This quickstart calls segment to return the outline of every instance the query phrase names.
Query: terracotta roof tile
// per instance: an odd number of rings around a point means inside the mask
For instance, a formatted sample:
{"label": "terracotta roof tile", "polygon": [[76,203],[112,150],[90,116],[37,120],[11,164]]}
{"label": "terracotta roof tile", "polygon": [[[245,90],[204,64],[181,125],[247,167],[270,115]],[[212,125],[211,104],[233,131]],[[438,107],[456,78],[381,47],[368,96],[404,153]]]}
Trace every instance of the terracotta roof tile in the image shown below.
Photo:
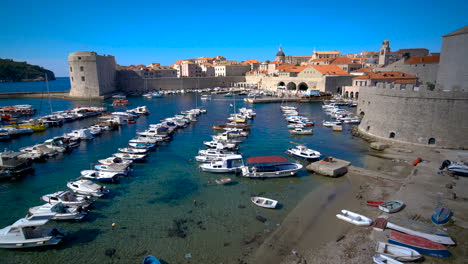
{"label": "terracotta roof tile", "polygon": [[405,64],[410,64],[427,63],[439,63],[440,59],[440,56],[415,56],[408,58],[405,62]]}
{"label": "terracotta roof tile", "polygon": [[311,65],[314,69],[325,75],[349,75],[348,73],[339,67],[335,65]]}
{"label": "terracotta roof tile", "polygon": [[412,79],[417,80],[417,77],[403,72],[369,72],[365,75],[359,76],[352,79]]}

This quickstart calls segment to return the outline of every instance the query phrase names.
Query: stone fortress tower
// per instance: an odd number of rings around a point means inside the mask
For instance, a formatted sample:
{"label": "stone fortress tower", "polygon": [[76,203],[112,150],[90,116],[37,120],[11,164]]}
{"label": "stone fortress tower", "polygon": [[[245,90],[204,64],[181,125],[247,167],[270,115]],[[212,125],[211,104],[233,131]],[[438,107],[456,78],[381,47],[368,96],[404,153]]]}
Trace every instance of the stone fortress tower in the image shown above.
{"label": "stone fortress tower", "polygon": [[[468,56],[468,26],[444,36],[443,37],[441,56],[436,88],[423,86],[415,87],[411,85],[378,83],[376,87],[361,87],[357,113],[364,117],[358,128],[359,133],[381,141],[407,143],[432,146],[444,148],[468,149],[468,119],[466,114],[468,112]],[[385,41],[382,48],[385,54]]]}
{"label": "stone fortress tower", "polygon": [[71,87],[69,96],[73,97],[94,98],[100,98],[115,91],[116,87],[116,64],[114,56],[106,55],[102,56],[97,54],[96,52],[88,51],[77,51],[69,55],[68,60]]}
{"label": "stone fortress tower", "polygon": [[379,65],[383,65],[384,66],[388,64],[389,60],[388,56],[390,52],[390,47],[389,40],[384,40],[381,47],[379,55]]}
{"label": "stone fortress tower", "polygon": [[285,63],[285,54],[282,49],[282,48],[281,44],[278,51],[276,54],[275,61],[278,61],[282,63]]}

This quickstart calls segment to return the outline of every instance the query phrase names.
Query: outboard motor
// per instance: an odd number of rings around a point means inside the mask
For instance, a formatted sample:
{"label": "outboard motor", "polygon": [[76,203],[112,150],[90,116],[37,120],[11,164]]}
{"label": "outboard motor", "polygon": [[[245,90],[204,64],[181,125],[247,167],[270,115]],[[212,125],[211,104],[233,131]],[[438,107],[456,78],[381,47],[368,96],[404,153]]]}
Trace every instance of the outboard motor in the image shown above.
{"label": "outboard motor", "polygon": [[451,161],[449,160],[444,160],[442,163],[440,168],[438,169],[441,170],[442,170],[448,167],[451,163]]}

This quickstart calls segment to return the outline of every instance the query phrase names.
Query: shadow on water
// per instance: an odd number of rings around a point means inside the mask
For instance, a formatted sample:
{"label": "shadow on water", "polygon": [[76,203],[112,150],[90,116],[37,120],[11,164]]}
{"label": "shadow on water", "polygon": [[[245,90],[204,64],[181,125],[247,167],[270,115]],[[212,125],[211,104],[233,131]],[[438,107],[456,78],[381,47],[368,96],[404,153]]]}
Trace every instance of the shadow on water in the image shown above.
{"label": "shadow on water", "polygon": [[66,249],[77,245],[78,244],[85,244],[94,241],[101,232],[99,229],[80,229],[79,231],[68,233],[66,237],[64,238],[62,242],[57,249],[60,250]]}
{"label": "shadow on water", "polygon": [[162,182],[160,184],[167,188],[169,191],[168,193],[164,194],[155,200],[158,202],[169,204],[170,203],[175,203],[179,200],[191,194],[199,189],[199,186],[193,181],[189,179],[185,178],[178,179],[172,179],[168,181]]}
{"label": "shadow on water", "polygon": [[87,216],[84,218],[82,222],[91,223],[92,223],[99,219],[103,219],[107,218],[107,216],[103,214],[95,212],[89,212]]}

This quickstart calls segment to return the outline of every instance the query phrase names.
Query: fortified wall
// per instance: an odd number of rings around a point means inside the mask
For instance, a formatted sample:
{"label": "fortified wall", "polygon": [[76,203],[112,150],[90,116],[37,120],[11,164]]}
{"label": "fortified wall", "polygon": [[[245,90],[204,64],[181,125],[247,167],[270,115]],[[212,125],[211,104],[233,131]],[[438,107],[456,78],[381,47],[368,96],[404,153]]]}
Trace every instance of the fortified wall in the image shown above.
{"label": "fortified wall", "polygon": [[377,87],[361,87],[359,97],[357,113],[364,117],[358,128],[360,133],[380,140],[427,145],[444,148],[468,149],[468,119],[466,115],[468,111],[468,91],[453,91],[429,90],[424,86],[407,89],[399,85],[379,83]]}

